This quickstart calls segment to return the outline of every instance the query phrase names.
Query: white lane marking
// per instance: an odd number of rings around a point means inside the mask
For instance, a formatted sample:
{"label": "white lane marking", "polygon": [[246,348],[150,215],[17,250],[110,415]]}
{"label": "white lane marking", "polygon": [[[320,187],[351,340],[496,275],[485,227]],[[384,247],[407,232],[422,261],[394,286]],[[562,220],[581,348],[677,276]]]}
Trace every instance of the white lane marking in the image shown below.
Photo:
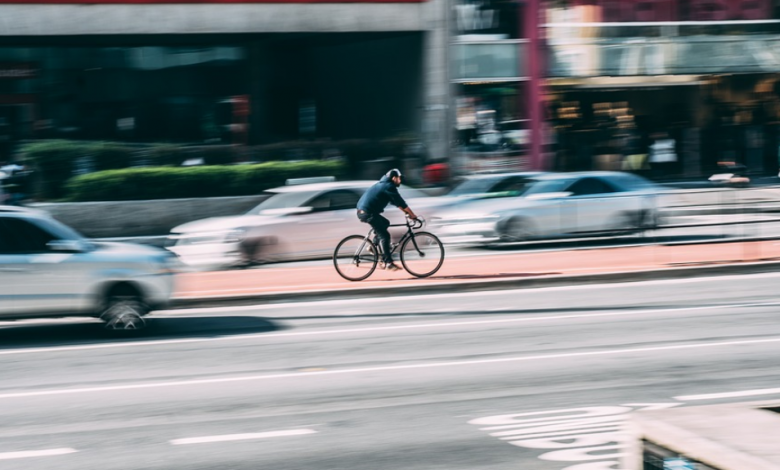
{"label": "white lane marking", "polygon": [[696,401],[717,399],[726,398],[733,398],[754,396],[767,395],[773,395],[780,394],[780,388],[775,388],[773,389],[761,389],[730,392],[693,395],[688,395],[673,397],[677,400],[682,401]]}
{"label": "white lane marking", "polygon": [[[657,309],[622,311],[599,313],[572,314],[545,316],[452,322],[424,323],[405,325],[354,328],[348,329],[334,329],[311,331],[276,333],[236,334],[211,338],[198,338],[154,341],[156,340],[73,346],[66,346],[46,348],[27,348],[0,350],[0,356],[7,355],[90,350],[129,347],[142,347],[156,345],[165,345],[228,341],[256,339],[266,339],[308,336],[324,336],[338,334],[360,333],[399,330],[414,330],[418,329],[514,323],[596,318],[601,317],[620,317],[653,314],[672,314],[682,312],[735,308],[758,307],[780,305],[778,302],[757,302],[759,303],[728,304],[698,307],[686,307],[667,309]],[[408,316],[417,315],[412,313]]]}
{"label": "white lane marking", "polygon": [[177,439],[171,440],[169,444],[176,445],[185,445],[206,443],[223,442],[261,439],[280,437],[314,434],[318,432],[311,429],[297,429],[295,430],[277,431],[257,433],[234,434],[228,435],[219,435]]}
{"label": "white lane marking", "polygon": [[111,386],[17,392],[0,394],[0,399],[19,398],[103,392],[125,390],[133,390],[172,387],[259,381],[277,379],[304,378],[331,375],[341,375],[370,372],[397,371],[504,363],[548,360],[655,352],[716,348],[721,347],[780,343],[780,336],[766,339],[713,342],[709,343],[639,348],[628,348],[585,352],[550,354],[489,359],[412,364],[333,370],[297,372],[235,377],[224,377],[209,379],[199,379],[165,382],[141,383]]}
{"label": "white lane marking", "polygon": [[58,448],[56,449],[52,449],[33,451],[26,451],[12,452],[0,453],[0,460],[20,459],[25,458],[55,456],[76,453],[77,450],[70,448]]}
{"label": "white lane marking", "polygon": [[[387,298],[383,296],[361,299],[340,299],[305,301],[284,303],[251,305],[226,307],[198,307],[194,308],[156,311],[162,314],[186,314],[267,310],[322,306],[381,304],[387,304]],[[557,291],[607,289],[615,289],[616,283],[607,283],[603,284],[597,284],[520,289],[468,292],[441,294],[421,294],[405,296],[398,301],[434,301],[438,299],[454,299],[476,297],[483,298],[501,296],[515,296],[519,294],[540,291],[544,292]],[[700,283],[710,284],[715,280],[726,281],[780,277],[780,273],[763,273],[735,276],[721,276],[699,277],[684,279],[674,279],[641,281],[616,285],[619,287],[634,287],[638,284],[645,285],[656,285]]]}

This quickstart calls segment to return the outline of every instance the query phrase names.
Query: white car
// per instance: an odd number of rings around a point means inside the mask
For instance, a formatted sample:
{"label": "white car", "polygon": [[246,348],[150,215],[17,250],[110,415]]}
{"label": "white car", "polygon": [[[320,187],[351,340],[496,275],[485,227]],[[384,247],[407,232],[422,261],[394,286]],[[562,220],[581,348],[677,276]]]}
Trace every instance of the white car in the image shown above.
{"label": "white car", "polygon": [[174,275],[180,265],[172,254],[164,250],[148,246],[125,243],[99,243],[88,240],[42,211],[10,206],[0,206],[0,320],[86,316],[97,317],[105,321],[107,328],[113,330],[137,330],[146,325],[144,318],[150,311],[168,306],[174,287]]}
{"label": "white car", "polygon": [[552,173],[535,176],[533,182],[519,197],[497,198],[470,200],[437,211],[437,219],[430,229],[446,243],[491,244],[499,242],[519,242],[542,239],[626,234],[653,228],[658,224],[658,196],[662,191],[659,186],[644,178],[632,174],[619,172],[580,172],[576,173]]}
{"label": "white car", "polygon": [[[261,263],[324,258],[330,257],[339,241],[348,235],[369,233],[370,226],[360,223],[356,214],[356,207],[360,196],[377,181],[349,181],[283,186],[266,191],[269,197],[257,206],[242,215],[209,218],[186,223],[172,228],[166,248],[177,254],[185,264],[202,269],[217,269]],[[399,192],[414,210],[422,214],[425,208],[436,204],[437,200],[416,189],[400,186]],[[389,205],[384,214],[394,224],[403,223],[403,213]]]}

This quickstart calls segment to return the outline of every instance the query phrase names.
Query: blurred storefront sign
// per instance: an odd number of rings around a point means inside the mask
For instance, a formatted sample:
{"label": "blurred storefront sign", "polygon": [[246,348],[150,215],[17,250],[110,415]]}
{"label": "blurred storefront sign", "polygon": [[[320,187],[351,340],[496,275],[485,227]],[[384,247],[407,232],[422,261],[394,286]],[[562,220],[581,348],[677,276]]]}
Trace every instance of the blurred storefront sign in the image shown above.
{"label": "blurred storefront sign", "polygon": [[715,21],[738,20],[755,20],[771,18],[773,6],[772,0],[622,0],[575,0],[574,7],[599,8],[601,17],[596,21],[619,22],[626,22],[639,21],[647,22],[660,21]]}
{"label": "blurred storefront sign", "polygon": [[653,76],[675,74],[750,73],[780,72],[780,36],[774,35],[724,36],[718,36],[621,38],[584,41],[576,44],[569,41],[550,40],[550,77],[638,76]]}

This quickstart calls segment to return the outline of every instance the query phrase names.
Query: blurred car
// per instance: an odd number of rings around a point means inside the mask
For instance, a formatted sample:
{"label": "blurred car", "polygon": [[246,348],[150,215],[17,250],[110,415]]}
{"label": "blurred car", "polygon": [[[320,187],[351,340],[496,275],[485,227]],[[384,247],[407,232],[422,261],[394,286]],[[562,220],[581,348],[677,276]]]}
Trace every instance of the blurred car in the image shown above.
{"label": "blurred car", "polygon": [[653,228],[657,225],[658,215],[657,196],[663,191],[655,183],[636,175],[619,172],[581,172],[577,173],[552,173],[536,176],[520,197],[504,198],[470,199],[437,211],[437,219],[431,229],[445,242],[488,244],[500,242],[516,242],[540,239],[625,234]]}
{"label": "blurred car", "polygon": [[[271,189],[265,192],[268,197],[255,207],[242,215],[208,218],[186,223],[173,228],[169,236],[167,248],[177,254],[185,264],[204,269],[222,268],[283,261],[325,258],[331,256],[338,242],[349,234],[367,234],[371,227],[358,221],[356,214],[357,203],[361,195],[377,181],[350,181],[292,185]],[[434,206],[438,200],[419,190],[401,185],[399,192],[414,210],[424,215],[424,208]],[[403,213],[390,206],[383,214],[394,224],[403,223]]]}
{"label": "blurred car", "polygon": [[82,316],[97,317],[106,322],[106,328],[114,330],[134,330],[142,328],[146,323],[144,318],[151,310],[164,307],[169,303],[173,291],[174,277],[178,262],[172,254],[159,248],[123,243],[99,243],[88,240],[42,211],[11,206],[0,206],[0,320],[14,320],[28,318]]}

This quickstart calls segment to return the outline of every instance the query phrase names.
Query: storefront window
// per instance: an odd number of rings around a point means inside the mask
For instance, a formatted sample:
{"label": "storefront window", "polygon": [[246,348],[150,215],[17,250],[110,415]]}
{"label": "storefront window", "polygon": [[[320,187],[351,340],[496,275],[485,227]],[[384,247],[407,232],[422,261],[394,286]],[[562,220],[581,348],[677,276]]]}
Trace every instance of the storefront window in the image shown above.
{"label": "storefront window", "polygon": [[458,80],[511,79],[515,80],[526,75],[525,69],[524,50],[527,44],[507,43],[501,43],[459,44],[453,45],[453,79]]}
{"label": "storefront window", "polygon": [[520,3],[515,0],[457,0],[454,6],[454,12],[457,34],[464,40],[470,37],[477,37],[497,39],[517,39],[523,37],[520,18],[521,16]]}
{"label": "storefront window", "polygon": [[202,142],[209,138],[206,120],[215,113],[219,102],[228,97],[248,93],[245,48],[232,46],[198,47],[147,47],[0,47],[0,107],[16,132],[16,139],[31,137],[147,141]]}

